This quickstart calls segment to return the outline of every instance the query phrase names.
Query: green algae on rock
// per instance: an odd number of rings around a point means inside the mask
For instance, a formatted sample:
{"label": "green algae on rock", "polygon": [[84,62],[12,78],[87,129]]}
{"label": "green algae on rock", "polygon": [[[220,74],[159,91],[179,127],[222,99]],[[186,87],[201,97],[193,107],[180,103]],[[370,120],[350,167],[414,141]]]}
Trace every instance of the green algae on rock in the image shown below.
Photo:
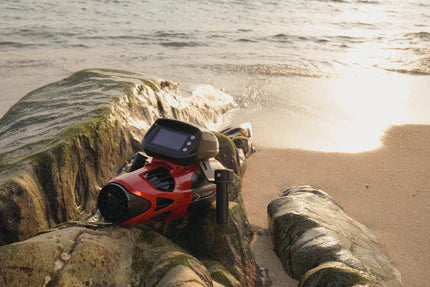
{"label": "green algae on rock", "polygon": [[251,237],[251,233],[247,218],[241,205],[230,201],[229,206],[229,220],[227,225],[220,225],[216,224],[216,209],[214,204],[209,208],[189,218],[189,222],[180,233],[171,236],[172,240],[192,254],[197,258],[201,260],[211,260],[219,262],[226,269],[240,282],[242,286],[254,286],[258,280],[258,274],[257,265],[250,248]]}
{"label": "green algae on rock", "polygon": [[378,287],[387,286],[379,283],[367,273],[360,270],[355,269],[343,263],[339,262],[326,262],[308,271],[301,279],[299,283],[299,287],[304,287],[327,286],[330,284],[330,286],[340,286],[363,287]]}
{"label": "green algae on rock", "polygon": [[250,251],[249,242],[250,240],[246,217],[240,205],[230,202],[230,223],[226,226],[218,226],[215,222],[215,207],[211,208],[204,212],[190,218],[190,222],[175,240],[185,246],[196,245],[196,248],[185,249],[147,226],[121,227],[103,223],[72,222],[64,223],[24,241],[0,246],[0,285],[13,286],[161,286],[260,286],[255,282],[257,266]]}
{"label": "green algae on rock", "polygon": [[297,186],[286,190],[283,197],[274,200],[268,205],[269,226],[274,244],[275,250],[288,274],[295,279],[300,280],[300,286],[402,286],[401,275],[391,264],[388,258],[377,249],[376,238],[365,226],[348,216],[341,206],[324,191],[315,189],[309,186]]}
{"label": "green algae on rock", "polygon": [[203,261],[204,264],[210,273],[213,280],[213,281],[217,282],[223,286],[230,287],[237,287],[241,286],[240,282],[222,265],[219,262],[210,260],[205,260],[207,261]]}
{"label": "green algae on rock", "polygon": [[140,147],[140,140],[151,123],[159,117],[174,118],[207,126],[216,123],[222,115],[235,106],[231,97],[211,86],[201,86],[195,89],[192,95],[182,95],[175,83],[162,80],[152,80],[140,74],[122,71],[93,69],[78,72],[63,80],[53,83],[29,93],[10,109],[0,122],[0,245],[28,238],[40,231],[61,222],[84,218],[94,211],[99,188],[115,175]]}
{"label": "green algae on rock", "polygon": [[212,281],[210,275],[205,266],[192,256],[166,238],[145,226],[129,228],[112,227],[88,228],[63,225],[63,227],[37,236],[24,241],[0,247],[0,284],[6,286],[173,286],[168,283],[195,282],[200,286],[212,286]]}

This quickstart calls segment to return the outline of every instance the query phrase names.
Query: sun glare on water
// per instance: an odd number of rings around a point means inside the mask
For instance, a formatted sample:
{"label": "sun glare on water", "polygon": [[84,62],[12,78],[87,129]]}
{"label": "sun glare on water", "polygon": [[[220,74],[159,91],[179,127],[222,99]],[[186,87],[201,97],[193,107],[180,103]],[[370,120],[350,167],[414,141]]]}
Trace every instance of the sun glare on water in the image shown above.
{"label": "sun glare on water", "polygon": [[392,125],[401,124],[405,121],[404,109],[407,98],[407,83],[399,79],[387,76],[368,73],[368,74],[339,78],[333,81],[332,90],[333,99],[340,112],[344,117],[344,121],[340,120],[335,127],[336,133],[338,137],[337,141],[332,141],[333,146],[328,150],[348,152],[356,152],[374,149],[379,147],[381,143],[380,139],[383,135],[385,130]]}
{"label": "sun glare on water", "polygon": [[386,130],[392,126],[410,123],[422,124],[428,122],[428,107],[430,107],[430,99],[425,100],[425,91],[429,89],[430,82],[426,82],[427,77],[414,77],[406,75],[395,75],[388,73],[363,72],[335,78],[323,79],[296,79],[292,78],[275,81],[270,83],[272,89],[268,92],[273,96],[263,109],[256,109],[250,116],[255,132],[255,140],[258,145],[281,148],[295,148],[328,152],[335,152],[354,153],[378,149],[382,144],[381,140]]}

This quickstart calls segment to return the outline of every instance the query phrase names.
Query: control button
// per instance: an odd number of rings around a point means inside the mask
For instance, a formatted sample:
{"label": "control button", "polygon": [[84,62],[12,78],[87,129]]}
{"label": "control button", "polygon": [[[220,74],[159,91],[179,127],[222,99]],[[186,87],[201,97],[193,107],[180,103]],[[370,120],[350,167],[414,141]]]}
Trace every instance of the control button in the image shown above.
{"label": "control button", "polygon": [[194,134],[193,136],[190,137],[191,140],[194,140],[195,138]]}
{"label": "control button", "polygon": [[186,143],[188,147],[189,146],[192,144],[192,143],[190,141]]}
{"label": "control button", "polygon": [[184,152],[188,151],[188,147],[187,149],[186,147],[181,150]]}

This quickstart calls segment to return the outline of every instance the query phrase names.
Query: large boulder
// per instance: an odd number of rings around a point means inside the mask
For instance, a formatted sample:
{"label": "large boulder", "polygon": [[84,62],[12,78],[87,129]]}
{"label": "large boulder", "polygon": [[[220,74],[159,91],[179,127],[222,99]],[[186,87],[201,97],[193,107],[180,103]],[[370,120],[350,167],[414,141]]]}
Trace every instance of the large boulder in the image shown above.
{"label": "large boulder", "polygon": [[[260,271],[250,251],[250,230],[245,213],[239,204],[230,201],[228,225],[216,225],[215,205],[188,218],[154,226],[121,227],[96,221],[100,213],[86,221],[69,221],[89,217],[95,210],[95,203],[100,187],[124,168],[124,164],[140,147],[140,141],[145,131],[157,117],[166,117],[189,121],[211,128],[213,123],[234,104],[228,95],[206,86],[188,98],[180,96],[175,84],[165,81],[142,80],[138,74],[117,71],[89,70],[77,73],[66,79],[35,91],[24,98],[1,120],[0,143],[6,148],[0,154],[0,244],[11,243],[0,247],[0,285],[15,286],[260,286]],[[220,144],[220,152],[217,158],[227,167],[235,170],[230,199],[238,198],[245,157],[240,157],[241,144],[249,141],[249,136],[236,142],[234,136],[216,133]],[[51,113],[47,118],[39,116],[44,111]],[[7,138],[6,134],[16,138],[16,143]],[[26,239],[43,229],[46,230],[31,238]]]}
{"label": "large boulder", "polygon": [[0,286],[7,286],[214,286],[210,274],[204,265],[195,258],[163,236],[144,226],[128,228],[99,226],[99,225],[78,226],[74,227],[70,224],[24,241],[0,247]]}
{"label": "large boulder", "polygon": [[219,121],[219,117],[235,105],[231,97],[209,86],[198,87],[191,95],[183,95],[176,84],[168,81],[145,79],[143,75],[121,71],[93,69],[77,72],[70,77],[31,92],[14,105],[0,121],[0,245],[26,239],[40,231],[65,221],[82,219],[90,215],[95,210],[97,197],[100,187],[117,174],[119,169],[141,148],[140,140],[153,121],[160,117],[172,118],[196,123],[213,129],[213,124]]}
{"label": "large boulder", "polygon": [[341,206],[324,191],[315,189],[309,186],[299,186],[286,190],[283,197],[274,200],[268,205],[269,226],[273,239],[275,250],[288,274],[295,279],[300,280],[299,286],[402,286],[400,273],[392,266],[388,258],[377,249],[377,242],[375,237],[366,227],[347,215]]}
{"label": "large boulder", "polygon": [[250,233],[243,209],[237,203],[229,203],[229,224],[218,226],[215,222],[215,205],[191,217],[187,226],[176,234],[170,234],[171,240],[147,226],[128,227],[126,228],[102,223],[72,222],[64,223],[27,240],[7,245],[0,246],[0,286],[155,286],[258,286],[257,266],[250,250]]}

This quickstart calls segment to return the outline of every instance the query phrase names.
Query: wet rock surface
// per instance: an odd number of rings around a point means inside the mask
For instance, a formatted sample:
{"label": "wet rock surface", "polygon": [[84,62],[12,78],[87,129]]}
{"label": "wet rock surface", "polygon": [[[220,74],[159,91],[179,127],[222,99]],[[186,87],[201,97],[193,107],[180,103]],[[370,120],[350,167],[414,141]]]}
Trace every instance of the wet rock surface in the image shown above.
{"label": "wet rock surface", "polygon": [[203,264],[166,238],[146,226],[129,228],[94,226],[84,227],[64,226],[58,229],[45,233],[24,241],[0,247],[0,282],[2,286],[171,286],[168,282],[193,282],[201,286],[212,286],[212,281],[209,273]]}
{"label": "wet rock surface", "polygon": [[93,69],[77,72],[68,78],[33,91],[14,105],[0,121],[0,245],[26,239],[40,231],[65,221],[83,219],[89,216],[95,210],[98,191],[107,181],[117,174],[121,167],[141,148],[140,142],[148,127],[159,117],[173,118],[199,124],[208,127],[219,120],[219,117],[234,106],[232,98],[210,86],[201,86],[194,90],[193,95],[183,95],[176,84],[168,81],[147,79],[142,75],[123,71]]}
{"label": "wet rock surface", "polygon": [[[64,145],[56,145],[36,154],[37,159],[28,163],[16,162],[14,166],[31,168],[23,173],[20,184],[15,184],[15,173],[3,172],[1,218],[6,224],[2,225],[3,243],[21,239],[37,233],[34,237],[22,241],[0,246],[0,286],[7,286],[261,286],[260,273],[249,247],[251,233],[246,216],[240,204],[230,201],[228,225],[216,225],[215,204],[190,217],[167,223],[149,226],[122,227],[99,221],[100,213],[95,213],[88,221],[67,221],[48,229],[53,223],[70,218],[82,218],[86,209],[95,208],[93,201],[98,192],[98,184],[119,170],[115,164],[109,164],[105,167],[100,167],[102,153],[97,154],[96,148],[101,136],[113,137],[116,127],[106,127],[90,131],[91,137],[79,130],[71,135],[72,142],[65,141],[65,145],[73,152],[64,149]],[[229,199],[240,201],[240,186],[243,163],[238,160],[239,147],[234,144],[235,136],[216,133],[220,143],[220,152],[217,158],[226,166],[235,169],[235,175]],[[38,210],[32,207],[34,200],[40,203],[50,199],[61,199],[64,205],[71,204],[65,197],[72,196],[68,192],[74,188],[75,196],[77,186],[87,188],[78,197],[86,207],[79,206],[77,216],[70,216],[78,206],[74,198],[71,211],[64,206],[54,202],[53,206],[40,205]],[[113,153],[121,149],[127,150],[120,156],[107,155],[104,160],[126,161],[126,154],[132,154],[135,135],[130,133],[130,141],[125,141],[117,147],[103,145],[100,149]],[[67,180],[63,173],[74,171],[73,166],[78,163],[85,166],[74,174],[80,181]],[[123,118],[117,122],[119,130],[128,126]],[[36,181],[45,179],[49,185],[43,185]],[[84,146],[79,139],[88,139],[88,144]],[[96,193],[89,193],[89,186],[93,186]],[[22,218],[21,210],[26,212],[28,218]],[[12,221],[14,214],[22,221]],[[7,223],[19,225],[15,230]],[[27,202],[18,202],[23,198],[28,198]],[[28,225],[37,221],[33,229]],[[93,157],[82,157],[85,152]],[[229,105],[220,105],[221,111]],[[13,180],[3,180],[10,175]],[[42,227],[46,227],[44,231],[39,232]],[[51,193],[52,198],[45,197]],[[28,219],[33,216],[34,222]],[[114,145],[114,139],[109,142]]]}
{"label": "wet rock surface", "polygon": [[[234,137],[232,138],[221,133],[215,133],[219,143],[219,149],[220,151],[216,158],[225,167],[234,170],[233,182],[231,184],[229,192],[229,200],[231,201],[240,202],[241,176],[244,173],[245,163],[239,160],[239,152],[237,151],[241,149],[235,145],[233,141]],[[246,139],[250,142],[250,138]]]}
{"label": "wet rock surface", "polygon": [[257,266],[250,249],[251,233],[247,218],[242,207],[238,203],[230,202],[229,207],[229,217],[228,224],[224,225],[220,225],[216,224],[216,209],[214,205],[198,214],[190,218],[188,223],[180,233],[170,236],[176,243],[201,260],[208,259],[214,260],[218,262],[240,282],[242,286],[253,286],[257,280]]}
{"label": "wet rock surface", "polygon": [[64,223],[27,240],[0,247],[0,286],[7,286],[257,286],[257,267],[249,246],[250,235],[245,214],[239,204],[231,202],[229,209],[230,222],[226,225],[216,225],[215,220],[215,206],[189,218],[189,223],[176,234],[164,236],[149,226],[121,227],[103,223],[72,222]]}
{"label": "wet rock surface", "polygon": [[315,189],[309,186],[300,186],[287,189],[281,198],[276,199],[268,205],[269,225],[276,252],[288,274],[295,279],[300,280],[299,286],[402,286],[400,273],[392,266],[388,258],[378,250],[375,236],[364,226],[347,215],[341,206],[324,191]]}

